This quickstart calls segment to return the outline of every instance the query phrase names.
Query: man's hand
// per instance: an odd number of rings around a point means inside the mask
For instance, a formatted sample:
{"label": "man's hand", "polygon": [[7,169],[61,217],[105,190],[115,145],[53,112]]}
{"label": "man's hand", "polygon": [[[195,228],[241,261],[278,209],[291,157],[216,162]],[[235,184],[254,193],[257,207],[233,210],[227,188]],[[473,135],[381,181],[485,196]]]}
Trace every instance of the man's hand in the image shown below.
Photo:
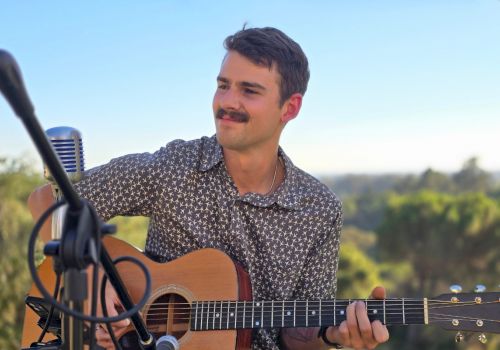
{"label": "man's hand", "polygon": [[[106,309],[109,317],[116,316],[120,313],[116,309],[121,308],[121,304],[117,295],[114,289],[108,284],[106,288]],[[107,350],[114,350],[115,348],[107,329],[106,325],[102,324],[97,326],[96,332],[96,336],[97,344]],[[118,322],[112,323],[112,328],[117,339],[125,333],[130,323],[130,319],[126,319]],[[98,303],[98,314],[101,315],[102,313],[102,308],[100,303]]]}
{"label": "man's hand", "polygon": [[[357,301],[352,303],[348,306],[346,311],[347,319],[341,323],[339,327],[329,327],[326,332],[326,336],[331,342],[335,342],[347,347],[351,347],[357,350],[364,349],[374,349],[378,344],[386,342],[389,338],[389,334],[386,326],[377,320],[370,322],[366,309],[365,303],[361,301]],[[386,290],[382,287],[376,287],[372,292],[371,298],[378,299],[384,299],[386,295]]]}

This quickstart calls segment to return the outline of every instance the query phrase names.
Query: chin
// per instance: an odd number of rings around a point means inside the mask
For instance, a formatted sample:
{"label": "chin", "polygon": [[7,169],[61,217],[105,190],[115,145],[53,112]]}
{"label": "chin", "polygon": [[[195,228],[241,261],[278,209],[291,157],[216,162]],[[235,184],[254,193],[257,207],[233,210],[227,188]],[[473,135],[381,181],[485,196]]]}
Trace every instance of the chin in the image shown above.
{"label": "chin", "polygon": [[242,140],[236,137],[232,137],[226,133],[221,132],[217,131],[216,133],[216,137],[218,142],[224,149],[231,150],[240,150],[244,148]]}

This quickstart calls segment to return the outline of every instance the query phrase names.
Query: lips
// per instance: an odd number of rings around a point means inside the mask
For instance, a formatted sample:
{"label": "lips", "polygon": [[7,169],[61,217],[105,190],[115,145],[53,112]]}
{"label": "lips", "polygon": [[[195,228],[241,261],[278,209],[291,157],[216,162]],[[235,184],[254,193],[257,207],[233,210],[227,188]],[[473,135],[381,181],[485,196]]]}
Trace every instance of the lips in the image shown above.
{"label": "lips", "polygon": [[237,122],[243,123],[248,122],[249,118],[248,114],[241,112],[231,111],[227,111],[221,108],[217,111],[216,116],[216,118],[219,119]]}

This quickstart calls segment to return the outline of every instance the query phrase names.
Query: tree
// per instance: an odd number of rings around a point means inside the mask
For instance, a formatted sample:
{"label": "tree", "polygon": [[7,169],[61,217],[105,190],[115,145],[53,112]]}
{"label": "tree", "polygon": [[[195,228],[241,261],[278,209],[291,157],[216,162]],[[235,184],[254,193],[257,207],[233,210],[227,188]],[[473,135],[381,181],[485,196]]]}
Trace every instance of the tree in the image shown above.
{"label": "tree", "polygon": [[[500,237],[500,209],[497,203],[482,193],[466,193],[454,196],[427,191],[423,191],[415,194],[391,197],[382,226],[377,230],[381,258],[386,261],[398,262],[407,261],[412,265],[417,279],[408,281],[405,287],[407,293],[424,296],[432,296],[445,292],[448,285],[456,283],[471,287],[479,281],[486,285],[495,286],[500,272],[498,245]],[[429,329],[425,331],[429,338],[424,338],[413,333],[408,343],[419,342],[421,348],[430,349],[444,349],[443,344],[436,346],[436,342],[424,339],[436,338]]]}
{"label": "tree", "polygon": [[468,191],[487,192],[493,189],[494,183],[492,175],[488,173],[482,169],[478,166],[479,161],[477,157],[473,157],[464,162],[462,169],[460,171],[453,175],[453,179],[459,191]]}
{"label": "tree", "polygon": [[27,240],[33,224],[30,214],[26,206],[26,200],[30,192],[42,182],[41,176],[31,171],[29,166],[22,162],[0,159],[0,284],[4,287],[0,288],[0,325],[0,349],[18,349],[21,336],[21,327],[24,314],[24,296],[30,285],[31,281],[26,262],[27,250]]}

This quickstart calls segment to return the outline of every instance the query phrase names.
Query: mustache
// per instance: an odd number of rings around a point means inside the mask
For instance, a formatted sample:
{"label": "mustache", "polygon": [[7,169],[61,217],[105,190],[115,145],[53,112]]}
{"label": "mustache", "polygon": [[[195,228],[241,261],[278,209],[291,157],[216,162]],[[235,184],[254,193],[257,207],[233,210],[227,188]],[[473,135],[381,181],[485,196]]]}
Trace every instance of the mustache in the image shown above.
{"label": "mustache", "polygon": [[246,122],[249,120],[249,116],[247,113],[234,111],[228,111],[224,109],[220,108],[219,108],[216,113],[216,118],[220,119],[225,115],[227,115],[232,119],[238,122]]}

